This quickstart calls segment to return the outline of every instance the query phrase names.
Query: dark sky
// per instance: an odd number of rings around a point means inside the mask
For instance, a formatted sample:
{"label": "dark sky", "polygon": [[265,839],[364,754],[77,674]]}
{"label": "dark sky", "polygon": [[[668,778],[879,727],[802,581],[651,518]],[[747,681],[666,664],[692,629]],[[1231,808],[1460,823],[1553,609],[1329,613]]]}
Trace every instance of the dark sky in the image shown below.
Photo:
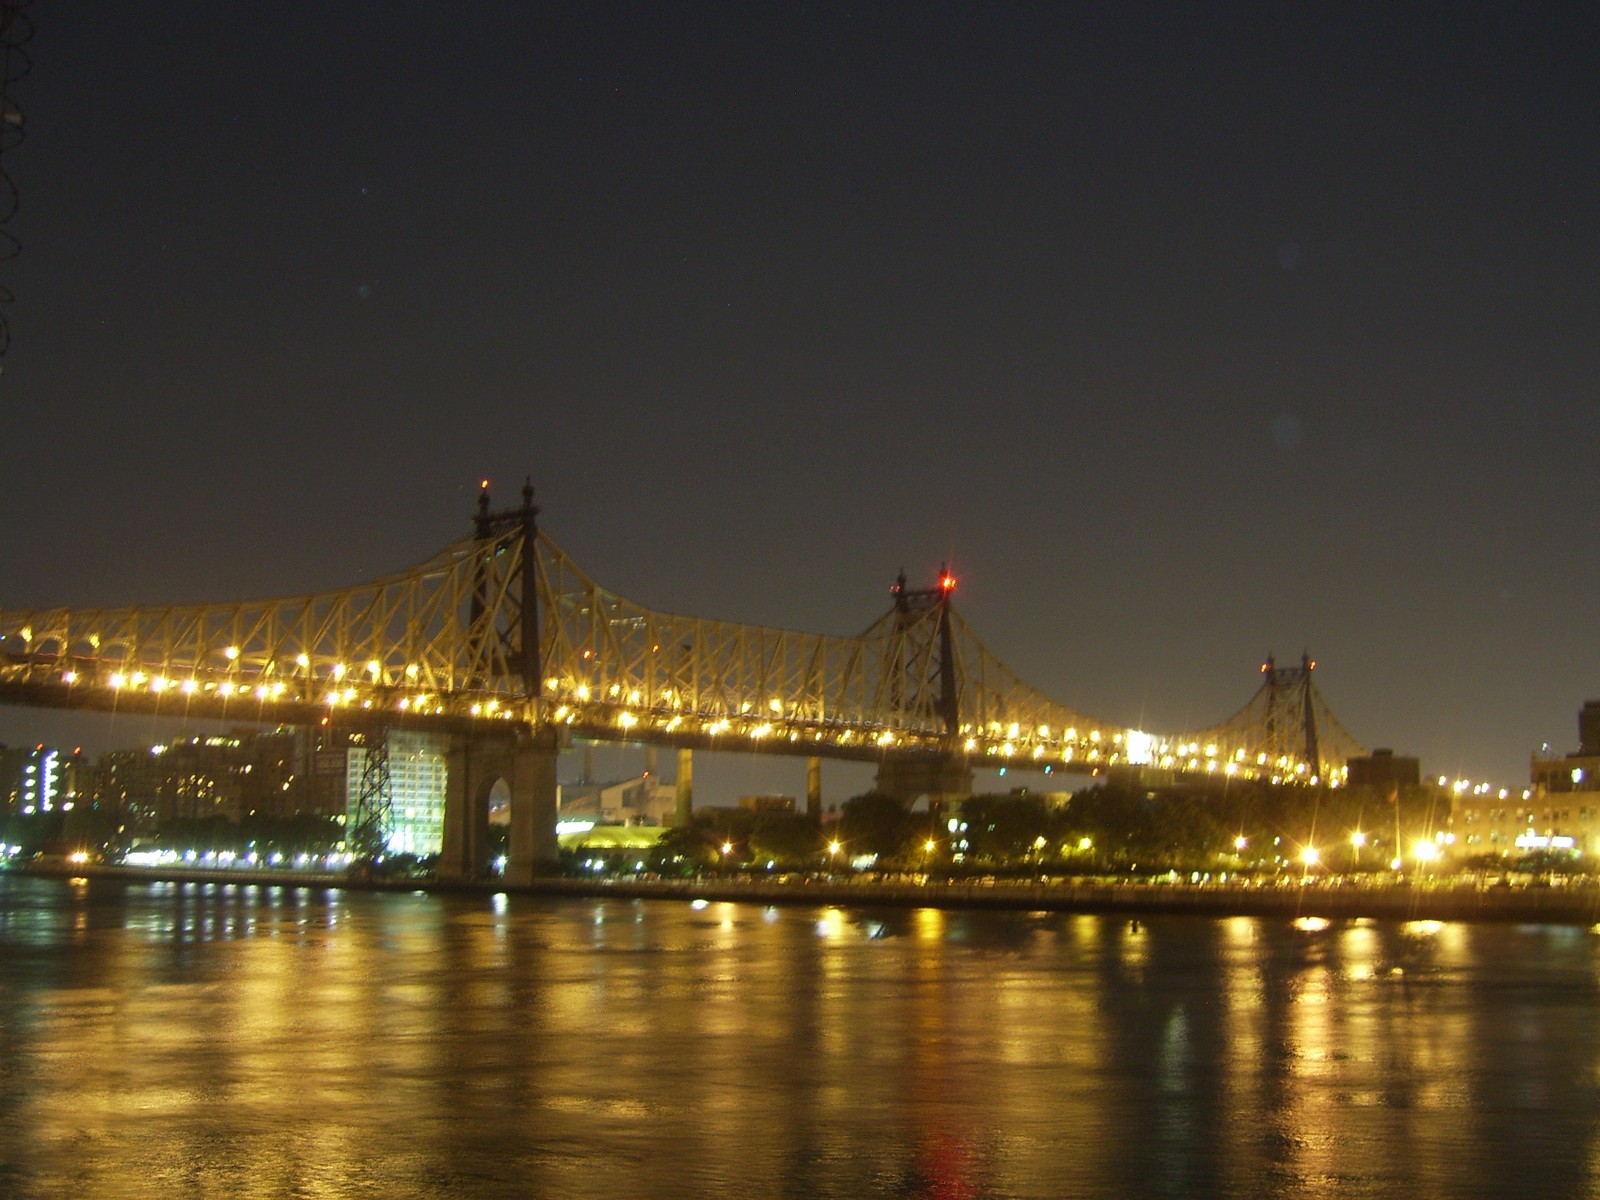
{"label": "dark sky", "polygon": [[[20,193],[21,260],[0,267],[16,297],[0,395],[11,445],[0,500],[1,605],[227,600],[334,588],[406,566],[466,533],[480,476],[508,500],[531,473],[550,534],[604,585],[658,609],[834,633],[857,633],[883,610],[897,569],[926,581],[946,558],[962,578],[958,604],[995,653],[1052,696],[1100,718],[1163,732],[1219,722],[1250,698],[1262,656],[1314,653],[1322,693],[1358,740],[1421,756],[1426,771],[1520,784],[1538,745],[1575,749],[1577,707],[1600,691],[1594,656],[1600,549],[1595,463],[1600,319],[1600,11],[1594,4],[430,4],[369,0],[310,6],[62,1],[34,5],[33,75],[16,89],[29,137],[7,161]],[[7,709],[0,735],[31,738],[45,718]]]}

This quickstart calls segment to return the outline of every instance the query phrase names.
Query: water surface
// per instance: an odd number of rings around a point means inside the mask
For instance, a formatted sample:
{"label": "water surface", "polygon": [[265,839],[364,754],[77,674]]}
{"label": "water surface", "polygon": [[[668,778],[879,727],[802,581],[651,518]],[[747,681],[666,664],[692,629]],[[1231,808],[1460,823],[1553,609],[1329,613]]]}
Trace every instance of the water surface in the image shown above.
{"label": "water surface", "polygon": [[1587,1196],[1600,1192],[1600,936],[1575,927],[1229,919],[786,908],[677,902],[372,893],[218,885],[59,881],[0,875],[0,1196],[571,1197],[1358,1197]]}

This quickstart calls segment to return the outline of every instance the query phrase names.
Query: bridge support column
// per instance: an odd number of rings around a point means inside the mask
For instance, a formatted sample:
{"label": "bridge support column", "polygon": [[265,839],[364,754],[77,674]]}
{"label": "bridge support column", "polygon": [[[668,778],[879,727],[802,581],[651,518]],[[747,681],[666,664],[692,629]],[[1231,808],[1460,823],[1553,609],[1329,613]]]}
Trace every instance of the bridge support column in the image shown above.
{"label": "bridge support column", "polygon": [[472,882],[488,878],[492,872],[488,815],[490,792],[503,781],[509,793],[509,829],[505,882],[511,886],[526,885],[539,875],[553,872],[559,858],[555,830],[557,811],[556,761],[559,748],[551,731],[523,731],[512,737],[476,738],[461,735],[452,739],[448,750],[444,835],[437,875],[441,882]]}
{"label": "bridge support column", "polygon": [[807,758],[806,816],[814,822],[821,820],[821,759],[815,755]]}
{"label": "bridge support column", "polygon": [[912,802],[925,794],[932,803],[941,803],[948,799],[968,797],[972,794],[973,774],[964,758],[946,757],[942,758],[886,759],[880,763],[875,780],[876,790],[906,802]]}
{"label": "bridge support column", "polygon": [[672,824],[676,828],[686,828],[692,821],[693,769],[693,757],[692,750],[688,748],[678,749],[674,816]]}

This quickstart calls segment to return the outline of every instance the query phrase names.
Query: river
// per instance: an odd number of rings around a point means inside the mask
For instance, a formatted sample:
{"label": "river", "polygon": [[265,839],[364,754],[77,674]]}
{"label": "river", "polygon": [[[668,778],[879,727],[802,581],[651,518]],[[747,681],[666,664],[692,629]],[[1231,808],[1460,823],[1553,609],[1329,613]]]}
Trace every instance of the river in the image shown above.
{"label": "river", "polygon": [[496,895],[378,893],[239,885],[57,880],[0,874],[0,1197],[1146,1197],[1581,1197],[1600,1191],[1600,934],[1572,926],[893,910]]}

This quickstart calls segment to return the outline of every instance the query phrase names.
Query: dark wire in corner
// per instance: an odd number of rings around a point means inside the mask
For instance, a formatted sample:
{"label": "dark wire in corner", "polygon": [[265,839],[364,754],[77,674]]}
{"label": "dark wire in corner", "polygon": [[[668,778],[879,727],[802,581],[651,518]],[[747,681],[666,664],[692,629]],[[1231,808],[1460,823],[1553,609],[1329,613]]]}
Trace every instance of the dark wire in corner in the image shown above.
{"label": "dark wire in corner", "polygon": [[[22,142],[25,134],[23,114],[14,97],[14,86],[30,73],[33,64],[26,47],[35,32],[32,21],[26,10],[33,0],[0,0],[0,262],[16,258],[20,252],[20,243],[10,226],[18,207],[18,193],[7,169],[8,158]],[[0,358],[6,353],[12,338],[4,309],[0,307]],[[0,283],[0,306],[9,305],[15,298],[9,287]]]}

